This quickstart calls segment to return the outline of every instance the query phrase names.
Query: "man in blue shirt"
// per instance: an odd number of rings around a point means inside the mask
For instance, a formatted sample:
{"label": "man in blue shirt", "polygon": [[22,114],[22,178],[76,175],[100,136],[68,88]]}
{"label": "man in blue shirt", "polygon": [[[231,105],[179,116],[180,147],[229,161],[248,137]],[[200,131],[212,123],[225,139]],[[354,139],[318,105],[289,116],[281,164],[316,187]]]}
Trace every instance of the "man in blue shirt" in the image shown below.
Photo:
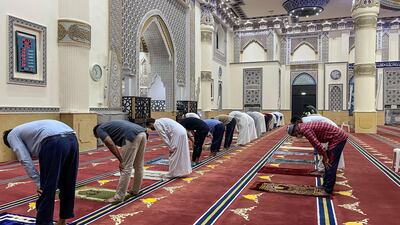
{"label": "man in blue shirt", "polygon": [[211,153],[210,155],[212,156],[216,156],[217,152],[219,152],[222,141],[225,128],[224,127],[223,123],[218,120],[214,119],[205,119],[204,121],[207,125],[209,128],[210,132],[212,136],[212,141],[210,149]]}
{"label": "man in blue shirt", "polygon": [[[132,195],[137,195],[139,192],[143,176],[144,158],[144,152],[146,145],[146,129],[136,124],[123,120],[116,120],[109,122],[103,123],[96,125],[93,129],[94,136],[101,139],[115,157],[119,160],[120,178],[116,193],[112,198],[105,201],[109,203],[117,203],[124,200],[130,181],[132,170],[134,167],[134,182],[132,188],[128,193]],[[122,147],[122,155],[117,147],[117,146]]]}
{"label": "man in blue shirt", "polygon": [[[6,146],[12,149],[21,163],[24,167],[29,177],[33,179],[37,187],[37,191],[39,195],[36,205],[37,211],[36,224],[45,225],[53,225],[53,216],[55,195],[58,187],[60,191],[59,197],[60,199],[60,211],[58,225],[65,225],[65,220],[74,217],[74,211],[75,188],[79,157],[79,146],[74,132],[70,127],[63,123],[55,120],[39,120],[20,125],[11,130],[4,131],[3,140]],[[32,156],[39,158],[40,174],[37,171],[32,160]]]}

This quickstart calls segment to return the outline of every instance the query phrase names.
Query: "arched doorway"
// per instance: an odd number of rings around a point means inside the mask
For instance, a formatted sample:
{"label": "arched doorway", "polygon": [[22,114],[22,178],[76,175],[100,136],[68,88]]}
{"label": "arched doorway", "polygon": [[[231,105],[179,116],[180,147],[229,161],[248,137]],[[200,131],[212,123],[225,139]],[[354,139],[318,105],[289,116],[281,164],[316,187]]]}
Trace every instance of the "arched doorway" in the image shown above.
{"label": "arched doorway", "polygon": [[292,100],[291,102],[292,116],[296,115],[300,116],[303,113],[304,109],[304,105],[311,105],[315,107],[316,107],[316,94],[317,88],[315,79],[309,74],[307,73],[302,73],[295,77],[295,78],[292,83]]}
{"label": "arched doorway", "polygon": [[145,21],[139,35],[140,45],[140,49],[137,61],[139,72],[137,86],[139,96],[152,98],[152,104],[157,104],[156,111],[173,111],[174,107],[175,97],[175,51],[170,33],[163,19],[158,15],[153,15]]}

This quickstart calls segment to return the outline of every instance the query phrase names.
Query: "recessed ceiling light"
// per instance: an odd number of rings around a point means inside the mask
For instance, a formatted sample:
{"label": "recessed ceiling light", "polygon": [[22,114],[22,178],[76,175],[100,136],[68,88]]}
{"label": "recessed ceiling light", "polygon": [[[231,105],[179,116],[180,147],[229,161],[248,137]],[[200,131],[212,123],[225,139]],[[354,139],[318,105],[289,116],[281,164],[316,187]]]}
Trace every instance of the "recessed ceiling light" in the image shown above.
{"label": "recessed ceiling light", "polygon": [[307,94],[306,92],[301,92],[301,96],[302,94],[303,96]]}

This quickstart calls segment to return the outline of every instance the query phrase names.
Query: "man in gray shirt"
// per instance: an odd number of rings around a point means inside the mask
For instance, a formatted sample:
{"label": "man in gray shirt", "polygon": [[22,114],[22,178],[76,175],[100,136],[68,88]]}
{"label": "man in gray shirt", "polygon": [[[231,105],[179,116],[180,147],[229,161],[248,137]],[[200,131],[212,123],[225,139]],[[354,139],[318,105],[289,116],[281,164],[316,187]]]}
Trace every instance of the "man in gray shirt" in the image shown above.
{"label": "man in gray shirt", "polygon": [[[134,167],[134,182],[132,188],[129,192],[129,194],[134,195],[138,194],[139,192],[143,176],[144,156],[144,152],[146,145],[146,129],[136,124],[122,120],[108,122],[99,124],[93,128],[94,137],[101,139],[115,157],[119,160],[120,178],[116,193],[112,198],[105,200],[109,203],[117,203],[123,201],[129,185],[132,170]],[[122,147],[122,155],[117,147],[117,146]]]}
{"label": "man in gray shirt", "polygon": [[[18,159],[25,168],[27,173],[35,182],[39,196],[36,204],[37,208],[36,224],[48,225],[53,224],[54,201],[57,188],[61,191],[59,195],[60,201],[60,211],[58,225],[65,225],[65,220],[74,217],[74,204],[76,179],[78,167],[79,153],[79,146],[74,132],[70,127],[63,123],[55,120],[39,120],[20,125],[11,130],[4,131],[3,140],[6,146],[10,147],[17,156]],[[32,160],[32,156],[39,158],[40,174],[37,171]]]}

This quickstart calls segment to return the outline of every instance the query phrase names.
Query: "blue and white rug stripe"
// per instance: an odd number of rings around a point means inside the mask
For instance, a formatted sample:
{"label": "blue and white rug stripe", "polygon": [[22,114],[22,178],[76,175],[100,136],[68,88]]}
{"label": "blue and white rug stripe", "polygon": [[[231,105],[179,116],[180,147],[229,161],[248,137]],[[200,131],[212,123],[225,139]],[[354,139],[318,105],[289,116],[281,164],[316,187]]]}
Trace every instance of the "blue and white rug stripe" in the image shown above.
{"label": "blue and white rug stripe", "polygon": [[269,151],[245,174],[218,200],[193,224],[198,225],[214,224],[219,217],[229,206],[234,200],[256,175],[260,168],[264,166],[267,162],[271,160],[271,157],[274,153],[286,140],[289,136],[285,136]]}
{"label": "blue and white rug stripe", "polygon": [[371,154],[358,144],[356,141],[349,137],[348,142],[357,150],[369,161],[374,165],[385,175],[393,182],[398,186],[400,186],[400,175],[396,173],[384,164],[378,160]]}

